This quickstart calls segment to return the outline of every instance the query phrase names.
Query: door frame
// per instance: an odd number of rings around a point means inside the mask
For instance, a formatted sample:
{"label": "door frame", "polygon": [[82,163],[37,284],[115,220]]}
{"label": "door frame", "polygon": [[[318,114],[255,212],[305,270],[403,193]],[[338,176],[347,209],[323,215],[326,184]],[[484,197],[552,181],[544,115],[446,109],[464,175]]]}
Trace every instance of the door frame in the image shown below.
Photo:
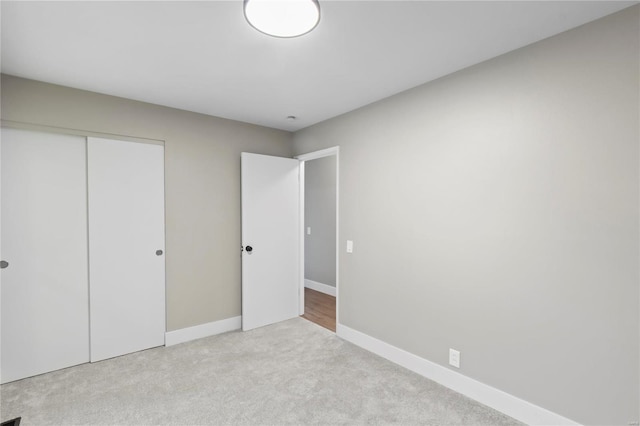
{"label": "door frame", "polygon": [[332,147],[300,155],[293,157],[300,161],[300,182],[299,186],[300,190],[300,237],[299,241],[300,263],[299,271],[300,277],[299,306],[299,315],[304,315],[305,299],[304,295],[305,269],[305,252],[304,248],[305,244],[305,223],[304,219],[305,215],[305,162],[331,156],[336,157],[336,223],[336,248],[335,252],[336,260],[336,269],[335,273],[336,283],[336,326],[339,322],[339,249],[340,245],[339,234],[339,157],[339,146]]}

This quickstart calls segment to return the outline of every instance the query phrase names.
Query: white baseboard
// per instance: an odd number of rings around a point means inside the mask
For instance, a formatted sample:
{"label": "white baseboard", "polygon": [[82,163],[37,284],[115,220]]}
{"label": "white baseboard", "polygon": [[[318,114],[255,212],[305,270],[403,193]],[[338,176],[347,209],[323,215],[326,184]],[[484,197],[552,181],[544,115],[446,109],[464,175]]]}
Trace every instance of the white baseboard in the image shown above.
{"label": "white baseboard", "polygon": [[237,316],[231,318],[190,327],[168,332],[165,333],[165,346],[170,346],[185,342],[215,335],[230,331],[236,330],[241,328],[242,320],[242,316]]}
{"label": "white baseboard", "polygon": [[306,287],[335,297],[336,295],[336,287],[321,283],[312,280],[306,279],[304,281]]}
{"label": "white baseboard", "polygon": [[530,425],[579,425],[576,422],[485,384],[442,366],[343,325],[337,323],[337,335],[346,340],[386,359],[445,386],[509,416]]}

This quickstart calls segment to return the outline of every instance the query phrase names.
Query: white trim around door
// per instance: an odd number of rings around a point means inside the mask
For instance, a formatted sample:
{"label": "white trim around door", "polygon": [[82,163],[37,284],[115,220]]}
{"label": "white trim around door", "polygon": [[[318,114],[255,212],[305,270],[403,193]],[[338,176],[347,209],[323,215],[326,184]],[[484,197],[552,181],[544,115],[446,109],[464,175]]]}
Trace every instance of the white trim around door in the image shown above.
{"label": "white trim around door", "polygon": [[339,234],[339,146],[337,146],[299,155],[295,157],[301,162],[300,173],[300,263],[300,303],[299,311],[300,315],[304,315],[304,289],[305,285],[304,268],[304,259],[305,261],[304,250],[305,227],[304,220],[304,190],[305,186],[304,171],[304,162],[331,156],[336,156],[336,252],[336,284],[335,288],[336,304],[336,324],[339,323],[339,252],[340,245]]}

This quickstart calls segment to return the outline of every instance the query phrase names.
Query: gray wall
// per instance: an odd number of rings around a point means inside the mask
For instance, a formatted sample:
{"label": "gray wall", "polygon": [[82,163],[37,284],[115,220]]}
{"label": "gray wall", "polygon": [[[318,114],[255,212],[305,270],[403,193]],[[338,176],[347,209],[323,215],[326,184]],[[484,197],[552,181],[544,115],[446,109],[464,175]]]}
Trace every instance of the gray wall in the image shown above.
{"label": "gray wall", "polygon": [[639,142],[639,10],[637,6],[306,129],[293,135],[297,154],[340,145],[340,248],[346,239],[354,240],[354,254],[340,253],[339,319],[343,324],[439,364],[447,365],[448,348],[460,349],[463,374],[572,419],[589,424],[625,424],[639,419]]}
{"label": "gray wall", "polygon": [[241,315],[240,252],[240,152],[244,151],[290,157],[292,150],[291,133],[189,112],[3,75],[2,80],[2,124],[25,128],[50,130],[56,128],[63,132],[74,129],[73,133],[100,135],[117,138],[121,136],[165,140],[166,242],[167,327],[169,331]]}
{"label": "gray wall", "polygon": [[[305,278],[324,284],[335,287],[336,277],[336,156],[330,156],[305,162]],[[311,235],[306,234],[306,227],[311,227]]]}

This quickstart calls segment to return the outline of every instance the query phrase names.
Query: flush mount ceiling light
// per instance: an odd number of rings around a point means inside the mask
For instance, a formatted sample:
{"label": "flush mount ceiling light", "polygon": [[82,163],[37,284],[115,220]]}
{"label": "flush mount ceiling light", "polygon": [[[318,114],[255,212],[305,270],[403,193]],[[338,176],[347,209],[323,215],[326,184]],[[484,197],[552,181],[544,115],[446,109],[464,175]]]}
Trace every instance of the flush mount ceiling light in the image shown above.
{"label": "flush mount ceiling light", "polygon": [[320,8],[317,0],[244,0],[244,15],[249,24],[257,30],[270,36],[286,38],[301,36],[313,30],[317,25],[320,19]]}

